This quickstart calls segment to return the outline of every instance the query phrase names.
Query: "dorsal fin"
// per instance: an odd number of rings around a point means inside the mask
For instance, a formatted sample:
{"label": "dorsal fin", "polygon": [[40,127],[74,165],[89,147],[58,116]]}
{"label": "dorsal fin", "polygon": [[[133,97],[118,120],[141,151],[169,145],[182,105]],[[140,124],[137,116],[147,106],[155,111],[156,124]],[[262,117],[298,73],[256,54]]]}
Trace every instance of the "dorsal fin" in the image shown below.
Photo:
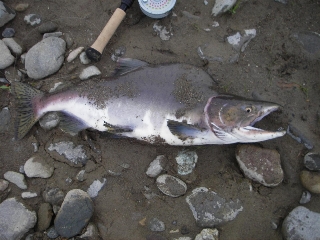
{"label": "dorsal fin", "polygon": [[127,73],[131,72],[135,70],[148,65],[149,64],[145,62],[137,59],[125,58],[119,58],[118,61],[118,65],[116,69],[115,68],[114,76],[118,76],[123,75]]}

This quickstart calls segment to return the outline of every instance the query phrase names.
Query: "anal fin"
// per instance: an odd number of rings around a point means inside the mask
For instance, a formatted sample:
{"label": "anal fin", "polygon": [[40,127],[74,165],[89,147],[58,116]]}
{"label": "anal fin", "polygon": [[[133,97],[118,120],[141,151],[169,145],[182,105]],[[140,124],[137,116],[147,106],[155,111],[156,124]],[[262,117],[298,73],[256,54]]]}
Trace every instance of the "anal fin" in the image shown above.
{"label": "anal fin", "polygon": [[63,112],[59,112],[59,116],[60,120],[59,126],[61,129],[61,130],[74,136],[75,135],[79,132],[89,127],[80,119],[75,116]]}
{"label": "anal fin", "polygon": [[202,129],[193,125],[182,122],[180,122],[172,120],[167,120],[167,125],[172,134],[176,136],[181,140],[192,139],[199,137],[200,134],[202,134]]}

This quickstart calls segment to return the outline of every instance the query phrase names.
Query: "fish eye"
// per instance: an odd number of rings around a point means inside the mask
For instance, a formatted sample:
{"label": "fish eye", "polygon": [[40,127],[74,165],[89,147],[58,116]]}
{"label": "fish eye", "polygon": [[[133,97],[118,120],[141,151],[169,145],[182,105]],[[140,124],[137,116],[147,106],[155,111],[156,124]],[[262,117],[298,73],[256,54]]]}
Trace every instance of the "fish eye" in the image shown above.
{"label": "fish eye", "polygon": [[250,107],[246,107],[245,110],[247,113],[251,113],[252,112],[252,108]]}

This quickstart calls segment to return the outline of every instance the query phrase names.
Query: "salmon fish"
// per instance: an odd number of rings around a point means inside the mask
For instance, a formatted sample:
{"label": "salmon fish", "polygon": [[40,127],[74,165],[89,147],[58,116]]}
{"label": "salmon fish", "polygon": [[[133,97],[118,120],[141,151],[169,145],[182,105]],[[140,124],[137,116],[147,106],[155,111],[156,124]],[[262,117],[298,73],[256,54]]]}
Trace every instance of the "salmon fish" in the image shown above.
{"label": "salmon fish", "polygon": [[26,84],[18,82],[13,84],[12,91],[15,96],[17,116],[15,124],[16,138],[20,139],[24,137],[35,123],[48,112],[58,112],[60,119],[59,127],[64,131],[74,135],[85,129],[94,129],[100,131],[106,131],[117,136],[133,138],[155,144],[186,145],[223,144],[255,142],[263,141],[283,136],[286,131],[268,131],[252,127],[256,122],[280,107],[276,103],[250,100],[227,94],[220,94],[215,91],[213,79],[204,71],[197,67],[185,64],[172,64],[156,66],[152,66],[138,60],[123,59],[120,63],[117,74],[111,78],[85,81],[69,89],[50,94],[46,94]]}

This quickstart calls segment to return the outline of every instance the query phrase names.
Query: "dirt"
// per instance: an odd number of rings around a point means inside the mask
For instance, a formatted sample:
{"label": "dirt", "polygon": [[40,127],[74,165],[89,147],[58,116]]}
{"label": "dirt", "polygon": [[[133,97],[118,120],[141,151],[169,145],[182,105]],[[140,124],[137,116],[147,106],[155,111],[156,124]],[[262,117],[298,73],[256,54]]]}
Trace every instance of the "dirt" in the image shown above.
{"label": "dirt", "polygon": [[[39,193],[37,198],[21,200],[21,190],[11,183],[10,190],[1,194],[1,201],[8,197],[16,197],[37,211],[43,200],[42,193],[46,188],[57,187],[66,193],[72,189],[78,188],[86,190],[94,180],[106,177],[107,183],[94,200],[94,216],[90,220],[98,226],[101,237],[108,240],[133,239],[142,239],[155,234],[148,229],[148,221],[155,217],[163,221],[167,230],[158,234],[167,239],[189,236],[193,238],[202,230],[196,224],[184,196],[177,198],[165,197],[156,186],[155,179],[149,178],[145,173],[149,163],[159,155],[163,154],[170,160],[166,169],[167,173],[177,176],[175,158],[178,152],[184,149],[195,150],[200,158],[190,179],[181,179],[188,183],[187,196],[195,187],[207,187],[227,199],[240,199],[244,210],[233,220],[218,228],[221,240],[230,239],[282,239],[281,228],[282,221],[293,208],[299,205],[300,198],[304,190],[298,177],[303,168],[303,157],[309,150],[288,135],[280,138],[256,144],[267,148],[277,150],[280,154],[285,177],[280,186],[268,188],[245,178],[236,162],[235,151],[237,144],[227,145],[196,146],[186,148],[180,147],[149,145],[129,139],[113,139],[100,137],[97,133],[88,133],[94,139],[89,143],[84,136],[71,137],[58,129],[45,132],[37,123],[24,139],[17,141],[13,141],[13,128],[0,135],[0,177],[7,171],[19,171],[19,167],[35,154],[32,142],[39,142],[39,155],[48,156],[45,146],[54,140],[61,139],[84,145],[96,167],[88,173],[84,182],[80,182],[75,179],[77,173],[84,168],[72,167],[58,160],[54,162],[55,171],[50,179],[27,179],[28,191]],[[127,16],[107,46],[100,62],[95,64],[101,71],[103,77],[110,75],[116,65],[111,59],[111,55],[117,48],[125,46],[126,50],[124,57],[139,59],[154,64],[177,62],[195,65],[206,70],[218,84],[220,91],[251,98],[253,93],[261,99],[278,103],[283,107],[281,112],[273,113],[256,125],[261,128],[275,129],[293,124],[314,146],[313,151],[320,151],[319,109],[320,77],[319,59],[306,50],[292,37],[294,33],[307,31],[320,32],[320,0],[288,0],[288,5],[270,0],[241,1],[235,13],[228,13],[216,18],[210,16],[214,1],[210,0],[207,6],[201,1],[177,1],[173,12],[176,14],[160,20],[152,19],[143,15],[137,1],[127,12]],[[15,19],[0,29],[0,33],[7,27],[14,27],[17,36],[28,50],[42,38],[35,27],[27,26],[23,20],[25,15],[35,13],[41,16],[43,22],[53,21],[59,25],[58,31],[70,34],[75,43],[72,48],[91,45],[121,1],[109,0],[102,1],[92,0],[47,1],[23,0],[31,5],[24,13],[17,13]],[[30,82],[36,86],[41,86],[41,90],[48,90],[57,82],[73,83],[79,81],[76,77],[84,67],[78,60],[73,63],[65,63],[58,73],[43,80]],[[225,59],[233,51],[225,40],[226,36],[252,28],[257,29],[257,35],[240,55],[238,62],[230,63]],[[157,21],[172,32],[168,41],[161,40],[152,27]],[[196,51],[199,46],[203,46],[207,53],[224,61],[209,61],[201,59]],[[13,111],[10,96],[6,90],[0,90],[1,108],[8,106]],[[310,202],[304,205],[311,210],[320,212],[320,197],[313,194]],[[156,193],[156,197],[148,201],[143,194],[145,187]],[[25,68],[19,59],[11,69]],[[74,65],[78,68],[70,74],[68,68]],[[11,5],[21,2],[13,0],[4,2]],[[187,17],[182,11],[186,11],[196,17]],[[218,21],[219,27],[212,27],[213,21]],[[272,229],[272,221],[278,225],[277,229]],[[68,177],[72,179],[71,183],[65,182]]]}

